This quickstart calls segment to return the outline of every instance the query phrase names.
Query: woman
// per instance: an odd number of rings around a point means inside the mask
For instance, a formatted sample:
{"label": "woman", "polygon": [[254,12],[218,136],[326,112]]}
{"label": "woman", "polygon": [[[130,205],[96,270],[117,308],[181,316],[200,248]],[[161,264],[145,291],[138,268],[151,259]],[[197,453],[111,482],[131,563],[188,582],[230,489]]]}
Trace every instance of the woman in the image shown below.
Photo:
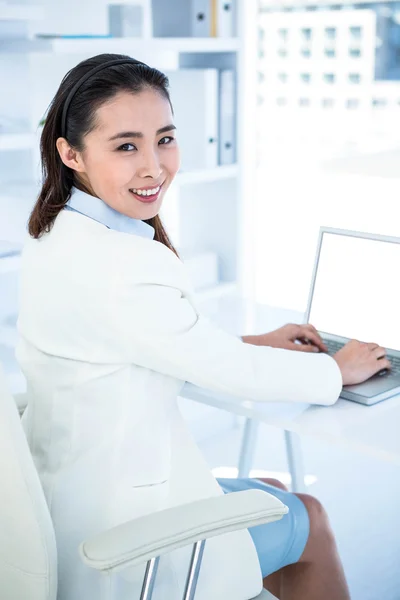
{"label": "woman", "polygon": [[[312,326],[287,326],[270,334],[240,340],[217,329],[199,313],[183,267],[157,215],[165,195],[179,168],[179,153],[165,75],[124,55],[101,55],[80,63],[65,76],[48,112],[41,139],[44,184],[29,221],[30,238],[25,246],[21,283],[18,358],[27,379],[30,402],[23,422],[54,522],[59,554],[59,600],[97,599],[138,600],[143,569],[133,569],[106,581],[79,562],[78,547],[82,540],[109,527],[152,511],[235,490],[256,486],[282,499],[291,513],[280,522],[208,541],[197,595],[200,600],[247,600],[261,592],[261,581],[280,598],[343,600],[350,597],[324,509],[311,496],[287,494],[278,482],[224,480],[218,484],[209,471],[178,412],[177,397],[185,379],[199,385],[261,401],[280,400],[334,404],[343,383],[355,383],[388,366],[380,347],[352,342],[333,359],[323,353],[309,354],[325,348]],[[161,560],[156,598],[171,600],[181,597],[189,550],[175,552]]]}

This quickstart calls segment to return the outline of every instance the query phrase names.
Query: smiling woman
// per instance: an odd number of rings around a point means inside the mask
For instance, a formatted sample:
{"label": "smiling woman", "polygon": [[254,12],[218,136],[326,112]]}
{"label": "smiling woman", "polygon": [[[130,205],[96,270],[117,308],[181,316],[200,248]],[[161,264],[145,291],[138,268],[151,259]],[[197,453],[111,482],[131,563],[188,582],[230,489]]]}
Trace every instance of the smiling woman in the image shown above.
{"label": "smiling woman", "polygon": [[159,212],[165,195],[179,168],[179,153],[173,121],[173,113],[168,90],[168,79],[164,74],[127,56],[115,55],[100,55],[80,63],[66,75],[48,111],[41,139],[41,155],[44,179],[42,189],[29,221],[29,232],[35,239],[50,230],[59,212],[66,206],[75,188],[103,200],[111,208],[128,217],[144,221],[154,228],[156,240],[173,249],[172,245],[159,217]]}
{"label": "smiling woman", "polygon": [[[22,420],[53,520],[58,550],[58,600],[96,599],[129,600],[140,598],[144,569],[138,566],[116,573],[97,574],[79,559],[78,548],[83,540],[122,523],[150,513],[212,497],[251,487],[269,495],[272,508],[285,503],[291,510],[273,529],[233,532],[206,541],[197,600],[248,600],[260,594],[263,583],[282,600],[348,600],[347,588],[327,518],[316,501],[291,495],[274,482],[245,480],[217,482],[213,476],[181,416],[177,400],[184,381],[255,401],[288,401],[333,404],[343,386],[339,363],[323,352],[311,352],[310,342],[323,351],[320,335],[309,326],[284,328],[273,334],[240,339],[216,327],[200,313],[183,262],[176,256],[158,215],[164,197],[179,168],[179,154],[167,78],[157,70],[121,55],[101,55],[79,64],[65,76],[48,112],[41,139],[44,184],[28,224],[31,236],[25,243],[21,270],[17,357],[27,381],[29,404]],[[160,558],[156,598],[183,598],[191,548]],[[210,209],[209,221],[216,218]]]}

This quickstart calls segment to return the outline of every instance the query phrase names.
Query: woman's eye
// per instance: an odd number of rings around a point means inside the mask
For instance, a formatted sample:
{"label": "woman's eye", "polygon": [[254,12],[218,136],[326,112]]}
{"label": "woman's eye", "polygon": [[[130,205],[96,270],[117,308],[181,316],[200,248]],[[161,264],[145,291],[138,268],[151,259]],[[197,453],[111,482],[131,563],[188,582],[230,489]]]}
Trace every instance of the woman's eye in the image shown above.
{"label": "woman's eye", "polygon": [[163,138],[159,141],[159,144],[164,145],[168,144],[175,140],[175,138],[171,136],[167,136]]}
{"label": "woman's eye", "polygon": [[123,151],[128,151],[135,150],[136,148],[133,144],[129,143],[126,143],[122,145],[118,148],[118,150]]}

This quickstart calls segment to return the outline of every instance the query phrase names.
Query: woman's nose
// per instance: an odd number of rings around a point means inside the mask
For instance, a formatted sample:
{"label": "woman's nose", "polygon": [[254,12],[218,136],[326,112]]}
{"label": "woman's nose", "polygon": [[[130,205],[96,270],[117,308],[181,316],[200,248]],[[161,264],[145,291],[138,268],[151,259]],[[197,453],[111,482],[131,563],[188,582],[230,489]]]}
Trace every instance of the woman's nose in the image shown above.
{"label": "woman's nose", "polygon": [[143,152],[141,163],[136,173],[141,177],[151,177],[155,179],[158,178],[162,171],[160,160],[157,152],[153,150],[150,150]]}

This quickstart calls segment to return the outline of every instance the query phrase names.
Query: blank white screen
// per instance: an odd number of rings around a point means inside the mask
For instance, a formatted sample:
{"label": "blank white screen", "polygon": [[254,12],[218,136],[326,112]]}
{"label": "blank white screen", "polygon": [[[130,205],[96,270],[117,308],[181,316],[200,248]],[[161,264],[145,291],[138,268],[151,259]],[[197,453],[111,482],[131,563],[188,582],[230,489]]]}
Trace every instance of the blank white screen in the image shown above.
{"label": "blank white screen", "polygon": [[399,321],[400,303],[400,243],[372,240],[329,233],[324,233],[322,243],[309,320],[319,331],[367,342],[374,342],[386,348],[400,350],[400,325]]}

